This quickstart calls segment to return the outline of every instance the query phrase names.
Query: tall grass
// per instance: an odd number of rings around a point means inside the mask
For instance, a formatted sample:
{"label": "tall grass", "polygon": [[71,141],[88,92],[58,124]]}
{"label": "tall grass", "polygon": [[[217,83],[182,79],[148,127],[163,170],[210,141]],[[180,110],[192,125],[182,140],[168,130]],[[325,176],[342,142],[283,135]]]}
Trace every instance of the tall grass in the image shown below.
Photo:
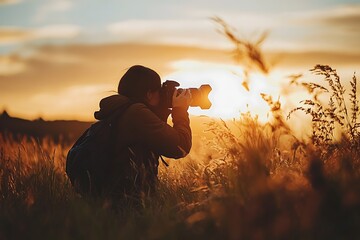
{"label": "tall grass", "polygon": [[[295,111],[302,111],[311,116],[312,126],[312,142],[316,145],[328,148],[333,146],[339,139],[335,139],[336,133],[336,129],[341,135],[341,141],[349,142],[347,146],[352,148],[356,151],[360,151],[360,139],[358,117],[360,113],[359,108],[359,102],[357,99],[357,80],[355,74],[350,82],[351,88],[348,98],[345,94],[345,89],[336,70],[326,65],[317,65],[311,70],[314,74],[323,76],[326,86],[312,82],[306,82],[298,83],[296,80],[291,83],[302,86],[311,94],[311,98],[301,101],[302,106],[300,106],[294,109],[288,114],[288,119]],[[321,99],[324,95],[327,100],[327,102]],[[350,104],[350,110],[346,105]]]}
{"label": "tall grass", "polygon": [[332,156],[332,161],[324,162],[311,146],[297,146],[297,141],[286,128],[274,127],[276,123],[262,124],[249,114],[243,114],[240,119],[232,122],[214,122],[209,125],[209,131],[214,134],[214,139],[209,139],[209,149],[216,148],[219,157],[211,156],[198,159],[191,155],[181,163],[171,162],[169,168],[161,167],[159,178],[160,182],[156,196],[144,199],[144,208],[140,211],[124,208],[114,210],[106,199],[93,201],[83,199],[74,193],[64,172],[64,165],[66,149],[49,141],[45,142],[30,141],[18,143],[1,139],[0,208],[0,234],[3,239],[16,239],[25,237],[52,239],[97,239],[101,238],[114,239],[120,238],[143,239],[320,239],[348,239],[359,236],[360,182],[358,167],[353,163],[359,160],[359,155],[353,152],[340,150],[339,154]]}

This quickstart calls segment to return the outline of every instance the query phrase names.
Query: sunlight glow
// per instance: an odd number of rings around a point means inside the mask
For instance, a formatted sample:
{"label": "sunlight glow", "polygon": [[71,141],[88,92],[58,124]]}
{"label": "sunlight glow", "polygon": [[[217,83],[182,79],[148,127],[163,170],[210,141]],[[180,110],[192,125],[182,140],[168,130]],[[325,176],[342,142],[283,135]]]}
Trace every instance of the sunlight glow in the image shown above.
{"label": "sunlight glow", "polygon": [[260,121],[266,122],[268,118],[269,107],[259,94],[264,93],[272,96],[274,100],[278,100],[279,89],[279,85],[268,76],[257,74],[253,74],[249,76],[249,92],[243,87],[244,77],[243,70],[240,66],[201,62],[192,60],[184,60],[174,62],[170,65],[175,71],[171,74],[165,77],[164,80],[175,80],[179,82],[181,88],[198,87],[203,84],[210,84],[213,89],[209,96],[212,106],[209,110],[202,110],[197,107],[190,108],[189,113],[193,115],[205,115],[211,117],[226,119],[238,118],[241,113],[250,112],[253,116],[258,115]]}

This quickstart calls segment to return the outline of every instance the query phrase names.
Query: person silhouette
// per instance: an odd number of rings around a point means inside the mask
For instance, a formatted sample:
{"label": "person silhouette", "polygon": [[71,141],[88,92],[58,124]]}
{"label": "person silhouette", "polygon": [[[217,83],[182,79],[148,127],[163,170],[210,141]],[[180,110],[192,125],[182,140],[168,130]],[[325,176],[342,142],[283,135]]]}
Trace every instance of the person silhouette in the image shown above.
{"label": "person silhouette", "polygon": [[[127,104],[130,106],[115,121],[114,156],[111,160],[102,161],[97,164],[97,168],[106,169],[105,174],[93,174],[89,169],[89,185],[97,187],[95,192],[115,199],[140,199],[155,192],[157,181],[159,157],[163,156],[176,159],[185,157],[190,151],[192,144],[192,136],[189,117],[187,110],[191,101],[191,94],[189,90],[182,91],[179,95],[176,89],[172,97],[172,108],[170,109],[164,106],[160,97],[161,81],[159,74],[149,68],[140,65],[136,65],[129,68],[121,78],[118,85],[118,93],[104,98],[100,102],[100,109],[94,113],[96,119],[102,121],[112,116],[116,110]],[[167,118],[171,113],[173,126],[167,124]]]}

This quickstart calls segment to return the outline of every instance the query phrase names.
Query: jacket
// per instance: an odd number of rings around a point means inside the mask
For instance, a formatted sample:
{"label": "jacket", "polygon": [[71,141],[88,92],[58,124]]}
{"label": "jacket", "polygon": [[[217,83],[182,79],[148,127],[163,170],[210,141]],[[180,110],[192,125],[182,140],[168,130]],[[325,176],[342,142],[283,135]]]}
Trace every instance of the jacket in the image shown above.
{"label": "jacket", "polygon": [[[173,127],[167,124],[167,120],[168,114],[166,110],[154,109],[142,103],[133,103],[128,108],[116,121],[115,146],[116,156],[112,163],[106,163],[108,169],[104,188],[109,188],[112,194],[122,195],[124,192],[129,195],[135,194],[136,195],[152,192],[156,184],[159,164],[158,158],[162,155],[166,157],[176,159],[184,157],[189,153],[192,143],[192,137],[187,109],[179,108],[173,108],[171,114],[172,115]],[[113,95],[100,100],[100,110],[94,113],[95,118],[99,120],[105,119],[115,112],[120,107],[130,101],[127,97],[120,95]]]}

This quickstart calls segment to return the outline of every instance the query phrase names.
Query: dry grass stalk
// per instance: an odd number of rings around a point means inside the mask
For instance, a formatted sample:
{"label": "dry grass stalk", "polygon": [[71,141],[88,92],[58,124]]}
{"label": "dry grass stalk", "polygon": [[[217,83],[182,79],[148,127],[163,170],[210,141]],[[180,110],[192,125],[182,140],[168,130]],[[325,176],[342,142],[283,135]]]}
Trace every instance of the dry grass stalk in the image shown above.
{"label": "dry grass stalk", "polygon": [[268,74],[270,69],[269,64],[265,60],[264,54],[261,49],[261,44],[264,42],[268,35],[268,32],[263,32],[260,36],[256,41],[251,41],[243,39],[236,34],[237,30],[224,21],[221,17],[213,17],[210,19],[220,26],[219,32],[232,42],[236,48],[233,51],[233,56],[236,62],[244,66],[244,78],[243,87],[249,92],[249,73],[255,69],[259,70],[261,73]]}
{"label": "dry grass stalk", "polygon": [[[333,69],[329,66],[325,65],[316,65],[313,69],[309,70],[313,73],[324,77],[324,81],[328,84],[328,88],[319,84],[310,82],[298,83],[298,78],[291,79],[291,84],[299,85],[305,88],[311,95],[313,99],[309,99],[301,101],[302,106],[295,108],[288,113],[288,119],[295,111],[302,111],[306,114],[310,115],[312,119],[312,140],[315,145],[320,146],[330,146],[335,143],[334,132],[339,125],[345,141],[349,141],[351,146],[358,148],[359,144],[359,136],[357,118],[359,111],[357,96],[356,76],[354,75],[351,82],[351,91],[349,97],[351,105],[351,113],[350,115],[346,104],[345,89],[342,84],[340,78],[335,69]],[[319,98],[319,95],[328,94],[329,96],[328,104],[324,104]]]}

